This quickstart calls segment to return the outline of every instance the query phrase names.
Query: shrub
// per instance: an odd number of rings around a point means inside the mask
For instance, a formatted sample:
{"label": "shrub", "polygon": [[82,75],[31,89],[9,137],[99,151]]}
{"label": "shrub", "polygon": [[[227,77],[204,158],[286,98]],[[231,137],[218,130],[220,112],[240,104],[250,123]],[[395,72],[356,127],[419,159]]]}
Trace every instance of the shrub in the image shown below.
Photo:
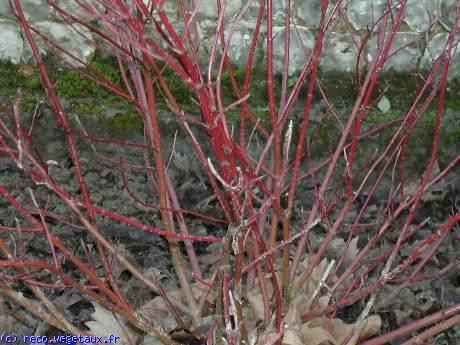
{"label": "shrub", "polygon": [[[448,74],[456,28],[451,32],[443,53],[434,62],[411,104],[401,116],[374,123],[376,102],[384,93],[376,87],[408,4],[403,0],[398,8],[388,8],[367,34],[381,36],[379,48],[359,80],[352,108],[338,113],[321,86],[319,68],[326,36],[340,6],[327,13],[328,1],[322,1],[322,16],[313,51],[296,79],[288,78],[288,59],[280,80],[273,73],[272,40],[267,40],[264,91],[268,104],[265,123],[250,111],[254,101],[254,59],[264,14],[267,37],[273,35],[272,6],[262,2],[245,73],[236,75],[227,53],[229,37],[225,37],[222,6],[207,69],[201,69],[198,44],[191,31],[179,34],[159,3],[100,1],[97,7],[78,1],[85,16],[67,12],[54,2],[48,2],[63,21],[88,27],[98,39],[100,51],[115,56],[119,70],[104,70],[94,63],[80,69],[81,61],[70,62],[57,52],[55,56],[72,69],[65,82],[56,84],[41,59],[33,33],[41,35],[26,19],[19,0],[11,1],[40,68],[41,82],[47,93],[47,103],[56,121],[47,134],[65,136],[67,166],[55,157],[57,151],[35,145],[38,135],[20,113],[20,92],[13,107],[4,104],[0,128],[2,151],[21,170],[18,183],[31,186],[20,195],[0,184],[0,191],[18,223],[0,226],[18,237],[14,244],[0,238],[2,277],[0,288],[8,298],[59,329],[75,335],[103,333],[107,329],[117,330],[123,342],[135,343],[139,332],[152,335],[165,345],[183,342],[245,344],[354,344],[379,334],[381,319],[376,312],[390,295],[393,301],[409,283],[436,277],[423,271],[460,218],[458,213],[449,216],[440,224],[432,225],[419,216],[424,202],[445,200],[432,189],[458,164],[460,156],[449,157],[440,167],[438,159]],[[141,139],[130,141],[105,136],[68,115],[61,99],[62,94],[81,93],[94,82],[101,86],[95,97],[121,97],[135,109],[144,126]],[[169,250],[174,289],[164,281],[168,272],[138,267],[124,246],[116,245],[113,235],[149,241],[146,232],[162,236]],[[458,306],[432,312],[431,318],[413,321],[395,333],[389,332],[366,342],[379,344],[439,322],[419,335],[422,340],[458,323]],[[87,328],[75,324],[43,291],[72,289],[94,303],[93,321],[86,322]],[[408,161],[417,155],[416,130],[433,104],[437,114],[432,117],[431,148],[425,152],[420,180],[408,172]],[[167,119],[179,125],[174,139],[167,138],[160,121],[164,103],[168,108]],[[116,202],[108,207],[97,194],[100,184],[116,195]],[[186,28],[191,30],[195,20],[193,8],[179,7]],[[45,259],[27,250],[26,242],[38,239],[45,250]],[[143,304],[133,292],[150,290],[156,297]],[[74,249],[76,236],[69,236],[70,228],[86,233]],[[227,116],[236,110],[239,114],[235,128]],[[178,140],[187,143],[183,153],[175,151]],[[345,312],[352,312],[353,324],[344,324]],[[223,97],[223,82],[234,92]],[[316,111],[313,103],[321,101],[325,108]],[[117,167],[116,173],[104,169],[104,164]],[[16,284],[19,280],[27,289],[26,296]],[[236,19],[234,26],[248,8],[249,1]],[[87,159],[87,146],[97,159]],[[56,173],[56,169],[68,169],[65,176]],[[85,18],[98,18],[97,26]],[[450,262],[445,268],[447,274],[453,269]],[[147,189],[144,200],[138,193]],[[392,290],[381,298],[384,289]]]}

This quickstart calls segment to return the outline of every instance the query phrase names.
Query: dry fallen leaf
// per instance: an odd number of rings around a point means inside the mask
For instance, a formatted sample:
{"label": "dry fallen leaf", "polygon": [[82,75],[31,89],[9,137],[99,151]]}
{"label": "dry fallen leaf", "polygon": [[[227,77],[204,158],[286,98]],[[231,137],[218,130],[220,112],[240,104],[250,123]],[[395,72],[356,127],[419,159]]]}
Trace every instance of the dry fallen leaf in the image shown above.
{"label": "dry fallen leaf", "polygon": [[340,345],[343,342],[352,331],[354,327],[354,325],[352,324],[348,324],[339,319],[332,319],[334,320],[330,320],[331,326],[331,333]]}
{"label": "dry fallen leaf", "polygon": [[0,331],[6,332],[10,332],[14,330],[13,325],[14,324],[16,323],[14,318],[12,316],[8,315],[0,315]]}
{"label": "dry fallen leaf", "polygon": [[147,320],[151,322],[155,327],[167,333],[169,333],[178,328],[179,326],[175,318],[172,314],[169,307],[165,302],[161,296],[158,296],[153,299],[144,305],[138,310],[139,314],[143,316]]}
{"label": "dry fallen leaf", "polygon": [[[340,345],[351,334],[355,326],[354,324],[347,324],[339,319],[329,319],[318,317],[302,324],[300,316],[308,312],[312,302],[322,310],[330,303],[331,295],[326,289],[320,289],[325,284],[320,282],[327,277],[329,261],[325,258],[313,269],[312,273],[298,293],[292,300],[289,308],[282,322],[286,329],[282,343],[284,345]],[[273,344],[279,335],[273,327],[274,321],[261,335],[256,332],[257,322],[264,319],[264,310],[262,297],[258,284],[246,296],[248,301],[245,312],[248,320],[255,321],[247,325],[251,345],[262,345]],[[381,323],[380,316],[370,316],[360,326],[358,341],[364,340],[379,333]],[[357,237],[352,240],[345,256],[345,261],[354,259],[358,252],[357,243]],[[336,246],[337,254],[343,256],[345,243],[342,239]],[[310,264],[310,258],[306,257],[301,263],[303,269],[307,269]],[[314,291],[320,291],[316,298],[312,298]]]}
{"label": "dry fallen leaf", "polygon": [[381,319],[379,315],[371,315],[366,319],[364,323],[364,327],[362,330],[360,334],[359,341],[362,341],[374,336],[378,335],[379,332],[381,327]]}
{"label": "dry fallen leaf", "polygon": [[313,271],[311,275],[304,285],[304,290],[307,296],[313,296],[314,292],[315,291],[323,276],[325,271],[326,271],[328,265],[328,261],[325,257],[313,270]]}
{"label": "dry fallen leaf", "polygon": [[282,343],[282,345],[303,345],[304,343],[301,337],[301,335],[300,330],[294,329],[289,329],[289,326],[285,333]]}
{"label": "dry fallen leaf", "polygon": [[291,306],[283,320],[285,324],[287,329],[284,336],[282,344],[285,345],[302,345],[303,343],[300,330],[301,320],[296,307],[295,306]]}
{"label": "dry fallen leaf", "polygon": [[[338,261],[344,256],[344,252],[346,248],[346,242],[343,238],[335,237],[331,242],[327,250],[328,254],[337,261]],[[343,262],[341,266],[342,269],[349,267],[359,253],[358,244],[358,236],[357,236],[351,240],[349,245],[346,251],[345,256]]]}
{"label": "dry fallen leaf", "polygon": [[330,300],[332,296],[329,292],[327,295],[324,295],[319,298],[317,303],[315,303],[319,306],[320,310],[324,310],[329,304]]}
{"label": "dry fallen leaf", "polygon": [[305,344],[314,345],[340,345],[333,336],[322,327],[317,327],[309,328],[308,324],[304,324],[301,330],[302,334]]}
{"label": "dry fallen leaf", "polygon": [[249,303],[248,307],[252,312],[253,318],[252,316],[253,321],[259,321],[264,320],[264,306],[263,302],[262,295],[258,288],[254,288],[254,289],[250,291],[247,297]]}
{"label": "dry fallen leaf", "polygon": [[157,338],[152,335],[146,335],[141,341],[139,345],[163,345],[163,343],[157,339]]}
{"label": "dry fallen leaf", "polygon": [[[429,202],[433,202],[440,201],[444,200],[447,194],[447,186],[445,180],[441,180],[434,185],[425,192],[422,197],[422,201]],[[414,197],[418,192],[420,188],[421,179],[416,180],[408,181],[404,184],[403,190],[404,197]],[[440,169],[437,159],[431,172],[429,180],[431,181],[434,177],[440,173]]]}
{"label": "dry fallen leaf", "polygon": [[30,64],[23,64],[25,63],[19,65],[18,71],[22,74],[27,77],[29,77],[35,73],[36,68],[34,65]]}
{"label": "dry fallen leaf", "polygon": [[80,302],[83,298],[78,294],[71,290],[68,290],[64,292],[64,293],[53,300],[53,303],[60,308],[64,310],[66,310],[71,306],[75,304]]}
{"label": "dry fallen leaf", "polygon": [[273,332],[274,333],[265,334],[260,336],[255,344],[256,345],[262,345],[273,344],[277,337],[277,334]]}
{"label": "dry fallen leaf", "polygon": [[210,265],[214,264],[220,260],[221,254],[218,252],[213,252],[215,253],[203,254],[205,255],[200,255],[198,259],[200,262],[201,263],[206,265]]}
{"label": "dry fallen leaf", "polygon": [[110,334],[114,334],[120,337],[120,342],[123,344],[134,344],[138,342],[138,337],[130,328],[126,321],[119,315],[115,316],[112,312],[95,302],[92,303],[95,309],[95,311],[91,316],[94,321],[89,321],[84,324],[90,329],[90,331],[93,335],[102,337],[106,337]]}
{"label": "dry fallen leaf", "polygon": [[[429,202],[433,202],[440,201],[444,200],[447,194],[447,188],[440,183],[438,183],[426,191],[422,196],[422,201]],[[420,188],[420,181],[411,181],[404,185],[404,197],[414,197],[418,192]]]}

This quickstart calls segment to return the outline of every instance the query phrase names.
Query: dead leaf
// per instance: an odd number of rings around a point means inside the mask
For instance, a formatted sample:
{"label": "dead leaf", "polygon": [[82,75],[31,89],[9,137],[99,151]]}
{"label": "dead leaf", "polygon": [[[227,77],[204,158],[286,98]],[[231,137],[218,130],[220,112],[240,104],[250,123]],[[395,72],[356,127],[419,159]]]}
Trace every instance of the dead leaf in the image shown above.
{"label": "dead leaf", "polygon": [[317,304],[319,306],[320,310],[324,310],[329,304],[329,302],[332,296],[331,293],[326,294],[328,295],[324,295],[319,298]]}
{"label": "dead leaf", "polygon": [[296,306],[298,313],[301,315],[308,313],[310,310],[311,303],[310,299],[307,295],[302,292],[298,292],[296,296],[294,298],[292,302],[292,304]]}
{"label": "dead leaf", "polygon": [[284,345],[303,345],[304,343],[301,337],[301,335],[300,330],[296,329],[290,329],[288,328],[285,333],[282,343]]}
{"label": "dead leaf", "polygon": [[0,157],[0,171],[3,171],[8,169],[12,169],[16,168],[16,165],[14,161],[8,157]]}
{"label": "dead leaf", "polygon": [[327,268],[328,263],[328,259],[324,258],[313,270],[313,271],[309,278],[304,285],[304,290],[307,296],[313,296],[314,292],[316,289]]}
{"label": "dead leaf", "polygon": [[36,67],[33,65],[24,63],[19,65],[18,71],[22,74],[27,77],[29,77],[35,73]]}
{"label": "dead leaf", "polygon": [[173,331],[179,327],[179,325],[171,312],[169,307],[160,295],[153,299],[144,305],[138,310],[139,314],[152,323],[154,326],[167,333],[169,333]]}
{"label": "dead leaf", "polygon": [[359,341],[362,341],[379,334],[381,326],[381,319],[379,315],[370,315],[364,322],[364,327],[360,334]]}
{"label": "dead leaf", "polygon": [[0,315],[0,331],[7,332],[15,331],[14,330],[13,325],[17,323],[17,322],[12,316],[8,315]]}
{"label": "dead leaf", "polygon": [[303,325],[301,331],[304,342],[309,345],[341,345],[336,340],[331,334],[321,327],[316,327],[310,328],[308,323]]}
{"label": "dead leaf", "polygon": [[358,254],[359,253],[358,244],[359,237],[357,235],[356,237],[352,239],[348,247],[344,260],[343,264],[347,267],[354,261]]}
{"label": "dead leaf", "polygon": [[330,243],[326,251],[327,255],[328,255],[337,260],[339,260],[343,251],[343,249],[345,245],[345,241],[344,239],[339,237],[335,237]]}
{"label": "dead leaf", "polygon": [[339,319],[334,319],[330,320],[332,328],[331,333],[337,341],[337,342],[341,344],[351,333],[354,327],[354,325],[352,324],[348,324],[343,321]]}
{"label": "dead leaf", "polygon": [[211,265],[215,263],[220,260],[221,254],[218,252],[208,254],[200,255],[198,259],[200,262],[201,263],[207,265]]}
{"label": "dead leaf", "polygon": [[112,312],[95,302],[92,303],[95,309],[95,311],[91,316],[94,321],[89,321],[84,324],[89,328],[91,333],[96,336],[105,337],[109,334],[115,334],[119,336],[121,344],[134,344],[138,342],[138,337],[130,328],[126,321],[119,315],[114,316]]}
{"label": "dead leaf", "polygon": [[53,303],[60,308],[66,310],[71,306],[81,301],[82,299],[80,295],[70,290],[68,290],[64,292],[64,293],[53,300]]}
{"label": "dead leaf", "polygon": [[[440,181],[427,190],[422,196],[422,201],[427,202],[433,202],[440,201],[444,200],[447,194],[448,189],[445,180],[440,180]],[[404,197],[414,197],[418,193],[422,179],[421,178],[417,180],[408,181],[404,184],[403,191]],[[440,169],[437,159],[431,172],[429,180],[430,181],[440,173]]]}
{"label": "dead leaf", "polygon": [[284,318],[285,323],[289,329],[293,329],[300,330],[300,328],[301,320],[296,307],[291,306],[291,307]]}
{"label": "dead leaf", "polygon": [[260,321],[264,320],[264,305],[262,295],[258,288],[254,288],[254,289],[250,291],[247,297],[249,303],[249,307],[253,314],[253,317],[254,321]]}
{"label": "dead leaf", "polygon": [[146,335],[143,339],[139,345],[162,345],[164,344],[157,339],[157,338],[152,335]]}
{"label": "dead leaf", "polygon": [[[207,286],[200,282],[192,284],[192,290],[194,294],[197,298],[201,298],[201,296],[207,293],[206,301],[211,305],[215,303],[217,296],[218,298],[218,293],[214,288],[210,291],[208,291],[208,286]],[[182,291],[180,291],[180,295],[182,296]]]}
{"label": "dead leaf", "polygon": [[[300,315],[307,313],[310,309],[311,299],[312,294],[317,288],[326,271],[329,262],[326,257],[313,269],[312,273],[297,296],[291,301],[291,305],[282,323],[287,327],[282,343],[284,345],[339,345],[350,335],[354,327],[354,324],[347,324],[339,319],[326,319],[319,317],[302,324]],[[248,315],[248,319],[254,320],[253,327],[248,328],[248,333],[252,335],[250,344],[261,345],[273,344],[277,338],[278,334],[273,327],[267,328],[264,333],[259,336],[256,343],[257,333],[255,330],[257,321],[263,320],[264,316],[264,310],[262,296],[257,284],[247,296],[249,303],[245,314]],[[378,333],[380,329],[381,322],[378,316],[370,317],[362,324],[359,339],[366,339]],[[352,239],[352,240],[345,256],[345,261],[354,260],[358,252],[357,244],[358,237]],[[313,302],[322,309],[329,304],[331,297],[330,293],[322,291]],[[336,254],[343,256],[345,244],[344,240],[336,241]],[[308,257],[301,262],[302,270],[307,270],[311,259]]]}
{"label": "dead leaf", "polygon": [[[444,200],[447,194],[447,189],[442,184],[438,183],[427,190],[422,196],[422,201],[427,202],[433,202],[440,201]],[[420,188],[420,182],[411,181],[404,186],[404,197],[414,197],[418,192]]]}
{"label": "dead leaf", "polygon": [[283,340],[282,345],[302,345],[303,343],[301,336],[300,330],[301,320],[296,307],[295,306],[291,306],[283,320],[287,328]]}
{"label": "dead leaf", "polygon": [[259,337],[255,345],[262,345],[273,344],[274,342],[277,338],[277,334],[273,332],[268,334],[262,335]]}

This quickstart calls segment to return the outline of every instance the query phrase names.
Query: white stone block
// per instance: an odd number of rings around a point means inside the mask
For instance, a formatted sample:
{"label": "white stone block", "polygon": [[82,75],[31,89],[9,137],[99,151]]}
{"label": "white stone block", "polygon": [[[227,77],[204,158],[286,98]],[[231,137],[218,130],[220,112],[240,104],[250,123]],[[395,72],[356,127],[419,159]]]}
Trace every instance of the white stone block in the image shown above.
{"label": "white stone block", "polygon": [[[431,69],[433,64],[438,57],[443,53],[441,52],[447,51],[447,45],[449,34],[447,33],[441,33],[437,35],[428,43],[421,61],[421,68],[427,70]],[[452,48],[451,53],[451,57],[449,71],[449,78],[460,77],[460,33],[455,38]]]}
{"label": "white stone block", "polygon": [[417,32],[423,32],[429,29],[431,24],[437,20],[438,16],[439,0],[408,0],[406,5],[405,22],[409,25],[411,29]]}
{"label": "white stone block", "polygon": [[[326,40],[323,55],[321,59],[321,65],[326,70],[345,72],[353,72],[356,70],[356,66],[361,40],[359,36],[353,36],[349,33],[343,34],[332,32],[326,36]],[[361,63],[364,63],[363,59],[361,59]]]}
{"label": "white stone block", "polygon": [[[315,38],[312,32],[307,28],[305,27],[290,25],[290,38],[289,59],[288,74],[291,76],[302,69],[306,64],[309,55],[315,43]],[[285,27],[274,27],[273,32],[274,37],[273,42],[274,51],[273,53],[274,65],[274,69],[275,73],[282,73],[283,69],[285,50]]]}
{"label": "white stone block", "polygon": [[[399,32],[395,34],[394,40],[392,43],[389,51],[388,58],[383,67],[384,70],[393,70],[397,72],[409,72],[417,68],[417,63],[422,54],[420,48],[420,38],[419,34],[410,32]],[[378,39],[376,35],[369,41],[368,56],[369,63],[374,59],[375,59],[378,48]],[[386,42],[389,38],[388,33],[385,42]]]}
{"label": "white stone block", "polygon": [[375,22],[383,15],[384,11],[387,7],[387,0],[350,0],[348,4],[347,11],[348,19],[355,29],[365,29]]}
{"label": "white stone block", "polygon": [[8,20],[0,19],[0,61],[10,61],[16,64],[18,64],[21,60],[24,48],[24,44],[20,28],[16,22]]}

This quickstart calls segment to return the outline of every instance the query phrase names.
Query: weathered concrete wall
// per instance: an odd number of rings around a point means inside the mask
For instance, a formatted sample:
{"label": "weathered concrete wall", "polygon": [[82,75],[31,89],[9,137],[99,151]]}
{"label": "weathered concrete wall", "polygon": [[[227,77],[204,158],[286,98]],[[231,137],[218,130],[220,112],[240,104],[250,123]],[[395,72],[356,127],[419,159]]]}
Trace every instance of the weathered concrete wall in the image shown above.
{"label": "weathered concrete wall", "polygon": [[[457,0],[408,0],[403,24],[396,35],[391,52],[392,56],[384,67],[400,72],[407,72],[429,67],[434,58],[438,57],[446,42],[448,34],[455,22]],[[326,38],[321,65],[324,70],[350,72],[356,70],[360,44],[370,29],[376,31],[382,27],[371,25],[387,10],[388,0],[344,0],[335,12],[334,20]],[[76,56],[84,60],[92,56],[94,49],[84,37],[91,38],[90,32],[79,26],[72,27],[61,20],[44,0],[21,0],[29,20],[45,34],[50,36]],[[321,0],[292,0],[291,14],[292,18],[291,33],[289,74],[294,74],[300,70],[305,63],[306,58],[313,47],[320,20]],[[228,53],[234,63],[243,68],[246,64],[259,7],[259,1],[230,0],[225,13],[226,38],[232,33]],[[0,5],[0,60],[9,60],[15,63],[28,60],[32,57],[30,49],[24,39],[7,0],[1,0]],[[202,0],[197,15],[197,27],[203,59],[207,58],[211,49],[216,28],[217,14],[216,0]],[[280,72],[283,66],[285,29],[284,24],[286,0],[274,0],[274,54],[276,71]],[[373,59],[377,50],[377,36],[368,40],[360,58],[361,66]],[[183,28],[175,0],[170,0],[166,6],[169,17],[179,28]],[[74,0],[59,0],[64,9],[77,13],[81,10]],[[456,49],[450,76],[460,76],[460,57]],[[242,9],[246,10],[233,29],[237,16],[241,13]],[[330,1],[329,14],[333,9],[336,1]],[[261,35],[266,33],[263,25]],[[265,40],[261,36],[260,41],[264,44]],[[41,49],[46,52],[45,45]]]}

